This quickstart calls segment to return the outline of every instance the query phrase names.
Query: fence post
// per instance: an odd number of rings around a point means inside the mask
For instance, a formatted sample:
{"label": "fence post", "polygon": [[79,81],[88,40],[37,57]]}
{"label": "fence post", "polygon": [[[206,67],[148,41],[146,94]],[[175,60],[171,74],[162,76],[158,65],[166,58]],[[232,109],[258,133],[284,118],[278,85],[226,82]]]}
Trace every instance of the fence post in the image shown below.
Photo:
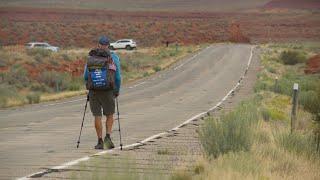
{"label": "fence post", "polygon": [[276,93],[280,92],[279,91],[278,88],[279,90],[278,85],[278,77],[275,78],[274,91]]}
{"label": "fence post", "polygon": [[291,117],[291,133],[293,132],[295,128],[296,118],[296,114],[298,103],[298,97],[299,85],[296,83],[294,83],[293,90],[292,108]]}

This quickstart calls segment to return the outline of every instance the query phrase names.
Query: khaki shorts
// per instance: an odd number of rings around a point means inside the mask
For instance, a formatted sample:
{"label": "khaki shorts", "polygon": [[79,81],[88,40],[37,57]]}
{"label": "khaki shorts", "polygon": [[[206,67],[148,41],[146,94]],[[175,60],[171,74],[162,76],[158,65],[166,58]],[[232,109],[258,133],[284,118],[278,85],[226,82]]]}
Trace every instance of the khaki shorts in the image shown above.
{"label": "khaki shorts", "polygon": [[110,91],[90,91],[89,95],[90,107],[93,116],[102,116],[102,109],[103,111],[103,115],[111,115],[115,113],[115,104],[113,90],[108,90]]}

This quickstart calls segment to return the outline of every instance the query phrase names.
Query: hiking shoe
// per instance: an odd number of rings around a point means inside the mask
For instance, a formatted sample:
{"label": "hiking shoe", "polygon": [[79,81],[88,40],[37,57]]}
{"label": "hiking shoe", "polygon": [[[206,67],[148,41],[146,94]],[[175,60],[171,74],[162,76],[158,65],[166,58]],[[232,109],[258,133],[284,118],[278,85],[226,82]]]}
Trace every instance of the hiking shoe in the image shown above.
{"label": "hiking shoe", "polygon": [[113,143],[114,142],[112,142],[110,137],[106,136],[104,140],[104,143],[107,149],[113,149],[115,147]]}
{"label": "hiking shoe", "polygon": [[103,150],[104,148],[103,142],[98,142],[98,143],[94,148],[98,150]]}

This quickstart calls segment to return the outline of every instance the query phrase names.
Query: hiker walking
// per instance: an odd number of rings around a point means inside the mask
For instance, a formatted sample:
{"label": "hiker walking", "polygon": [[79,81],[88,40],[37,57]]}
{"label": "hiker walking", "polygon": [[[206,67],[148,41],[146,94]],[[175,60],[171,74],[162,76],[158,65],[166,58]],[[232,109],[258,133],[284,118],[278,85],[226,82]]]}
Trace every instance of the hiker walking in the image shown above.
{"label": "hiker walking", "polygon": [[[118,97],[121,83],[121,77],[120,60],[118,56],[114,53],[109,51],[109,39],[105,36],[100,36],[97,48],[93,49],[89,52],[89,56],[86,64],[84,74],[84,78],[86,82],[86,87],[89,91],[88,97],[89,95],[90,108],[92,113],[94,117],[96,133],[97,133],[98,141],[97,145],[93,148],[98,149],[104,149],[104,144],[107,149],[114,149],[114,145],[110,137],[114,120],[113,116],[115,112],[115,98]],[[103,129],[102,122],[102,114],[106,116],[106,134],[104,140],[102,138],[102,133]]]}

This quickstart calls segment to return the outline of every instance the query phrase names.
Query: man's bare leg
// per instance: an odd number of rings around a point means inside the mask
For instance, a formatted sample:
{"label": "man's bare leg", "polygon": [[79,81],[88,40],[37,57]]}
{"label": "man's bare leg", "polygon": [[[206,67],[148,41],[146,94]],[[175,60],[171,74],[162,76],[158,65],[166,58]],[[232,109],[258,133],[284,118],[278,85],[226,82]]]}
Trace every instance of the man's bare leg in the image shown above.
{"label": "man's bare leg", "polygon": [[114,122],[113,114],[111,115],[107,115],[106,118],[106,130],[107,134],[109,134],[110,135],[112,131],[113,122]]}
{"label": "man's bare leg", "polygon": [[95,127],[98,139],[100,139],[101,138],[102,140],[102,119],[101,121],[102,117],[100,116],[95,116]]}
{"label": "man's bare leg", "polygon": [[105,148],[103,146],[102,131],[103,128],[102,123],[102,119],[101,121],[102,117],[100,116],[95,116],[95,127],[98,139],[98,143],[95,147],[95,149],[101,149]]}
{"label": "man's bare leg", "polygon": [[114,123],[113,115],[112,113],[112,115],[108,115],[106,118],[106,132],[107,132],[106,134],[105,141],[104,141],[108,148],[109,149],[115,148],[114,147],[113,141],[112,143],[110,136],[112,131],[113,121]]}

